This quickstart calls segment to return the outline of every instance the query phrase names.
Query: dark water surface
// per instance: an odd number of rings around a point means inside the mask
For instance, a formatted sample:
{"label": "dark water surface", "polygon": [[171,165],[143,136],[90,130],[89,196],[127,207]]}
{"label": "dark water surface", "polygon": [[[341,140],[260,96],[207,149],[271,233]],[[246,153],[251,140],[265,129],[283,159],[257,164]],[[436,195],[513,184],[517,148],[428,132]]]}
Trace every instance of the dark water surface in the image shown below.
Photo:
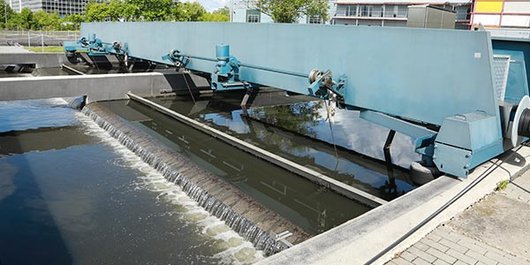
{"label": "dark water surface", "polygon": [[[0,264],[213,264],[238,262],[247,263],[262,258],[252,245],[198,206],[177,187],[169,182],[109,136],[86,117],[77,111],[67,108],[64,100],[47,100],[0,102]],[[111,101],[100,104],[189,158],[195,163],[236,186],[259,202],[306,230],[316,234],[328,230],[368,211],[370,208],[344,197],[195,130],[140,104],[127,101]],[[239,107],[240,95],[226,94],[221,97],[197,97],[195,104],[186,97],[160,98],[154,100],[172,109],[213,126],[235,136],[349,184],[386,199],[396,198],[415,187],[407,181],[407,172],[396,168],[396,187],[389,187],[387,173],[383,164],[373,159],[369,153],[361,155],[324,143],[327,136],[321,112],[311,110],[295,99],[288,99],[291,107],[267,107],[250,109],[252,115],[245,117]],[[348,143],[345,137],[337,136],[338,144]],[[319,140],[312,140],[301,135],[313,136]],[[277,100],[270,94],[269,103]]]}
{"label": "dark water surface", "polygon": [[[235,93],[219,93],[215,96],[203,96],[195,98],[195,104],[188,96],[153,98],[150,99],[166,107],[205,123],[288,159],[311,168],[331,177],[384,199],[391,200],[417,187],[409,181],[408,172],[396,166],[408,168],[412,161],[418,160],[409,137],[397,134],[392,147],[392,160],[396,165],[394,172],[396,187],[389,185],[388,173],[382,160],[383,154],[382,149],[388,130],[358,118],[358,112],[343,110],[336,110],[336,120],[333,125],[333,135],[326,119],[326,112],[322,103],[308,102],[283,97],[270,93],[257,98],[252,108],[244,115],[239,105],[242,95]],[[259,104],[272,104],[289,100],[289,104],[273,106],[259,106]],[[336,143],[337,150],[330,143]]]}
{"label": "dark water surface", "polygon": [[[144,164],[136,157],[111,139],[105,137],[105,133],[81,114],[65,107],[59,101],[28,101],[26,106],[21,102],[0,102],[0,120],[4,124],[0,133],[0,264],[191,264],[208,264],[231,263],[237,261],[250,262],[259,257],[251,245],[198,207],[177,188]],[[47,111],[58,114],[63,118],[61,123],[45,122],[51,115]],[[41,108],[41,113],[35,112],[32,118],[22,113],[36,106]],[[13,130],[9,130],[9,120],[17,121],[11,123]],[[19,113],[25,122],[16,119]]]}
{"label": "dark water surface", "polygon": [[370,208],[358,202],[349,199],[258,158],[196,130],[173,119],[138,103],[124,100],[120,101],[99,102],[98,104],[126,119],[133,125],[145,131],[176,151],[184,155],[198,165],[234,185],[254,199],[269,208],[277,212],[285,218],[309,232],[315,234],[328,230],[370,210]]}

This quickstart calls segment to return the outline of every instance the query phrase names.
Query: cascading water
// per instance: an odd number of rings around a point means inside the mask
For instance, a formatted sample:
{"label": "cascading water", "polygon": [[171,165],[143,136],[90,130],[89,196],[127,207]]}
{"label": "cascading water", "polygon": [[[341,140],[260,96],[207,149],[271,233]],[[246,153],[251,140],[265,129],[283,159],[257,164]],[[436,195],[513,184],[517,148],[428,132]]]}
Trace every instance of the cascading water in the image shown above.
{"label": "cascading water", "polygon": [[[0,264],[248,264],[262,259],[264,254],[218,218],[210,214],[178,186],[168,180],[152,167],[101,128],[88,116],[69,108],[64,99],[0,102],[2,127],[0,131],[0,224]],[[113,121],[114,126],[125,132],[130,132]],[[144,138],[132,138],[141,144]]]}
{"label": "cascading water", "polygon": [[262,229],[240,214],[210,194],[183,174],[181,173],[184,169],[179,170],[170,165],[158,157],[153,153],[143,148],[130,137],[118,129],[101,117],[87,106],[81,111],[114,138],[118,140],[123,145],[140,157],[143,161],[151,166],[155,169],[169,181],[178,185],[191,198],[211,214],[222,220],[232,229],[254,245],[256,249],[263,251],[265,255],[271,255],[281,251],[289,247],[285,242],[276,240],[273,235]]}

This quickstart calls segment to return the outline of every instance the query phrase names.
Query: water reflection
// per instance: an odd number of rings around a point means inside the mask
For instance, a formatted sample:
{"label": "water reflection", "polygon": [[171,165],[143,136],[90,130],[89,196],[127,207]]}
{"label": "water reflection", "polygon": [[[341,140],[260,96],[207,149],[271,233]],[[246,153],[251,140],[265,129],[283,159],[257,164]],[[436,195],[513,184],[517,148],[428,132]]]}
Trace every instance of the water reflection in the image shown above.
{"label": "water reflection", "polygon": [[71,146],[89,143],[94,139],[85,136],[83,130],[76,126],[64,126],[66,127],[32,129],[23,131],[13,131],[5,133],[0,133],[0,139],[2,140],[0,144],[0,157],[3,155],[10,155],[21,154],[34,151],[43,151],[59,149],[63,149]]}
{"label": "water reflection", "polygon": [[0,211],[1,215],[0,222],[0,264],[71,264],[73,261],[61,232],[48,205],[42,198],[42,193],[39,187],[30,161],[24,156],[15,156],[0,159]]}
{"label": "water reflection", "polygon": [[284,129],[312,137],[317,137],[317,132],[315,129],[320,123],[323,117],[321,111],[325,102],[321,101],[310,101],[312,102],[307,102],[285,105],[279,105],[271,107],[252,108],[248,113],[250,117],[261,117],[266,124],[271,124]]}
{"label": "water reflection", "polygon": [[57,98],[53,98],[51,99],[27,100],[5,101],[0,101],[0,132],[19,131],[50,127],[57,127],[76,125],[78,122],[75,116],[76,111],[68,107],[68,104],[65,100]]}
{"label": "water reflection", "polygon": [[[175,120],[137,103],[133,102],[128,103],[129,109],[123,108],[124,102],[103,102],[98,104],[105,106],[122,117],[137,117],[143,120],[135,122],[147,132],[156,137],[166,145],[187,156],[199,166],[228,181],[257,201],[309,232],[315,234],[329,229],[355,217],[369,210],[368,207],[344,197],[302,178],[231,146],[180,123]],[[151,118],[146,121],[142,116]],[[141,114],[134,114],[135,111]]]}
{"label": "water reflection", "polygon": [[[359,153],[379,160],[384,161],[383,147],[389,131],[388,129],[361,119],[358,111],[339,109],[333,109],[332,124],[333,131],[331,132],[329,126],[329,121],[325,119],[318,119],[309,123],[301,121],[304,126],[310,126],[314,129],[311,134],[307,134],[304,130],[292,130],[303,135],[312,136],[326,142],[336,144]],[[405,135],[397,133],[391,148],[392,158],[393,164],[400,166],[404,168],[409,168],[411,163],[420,159],[419,155],[414,152],[413,144],[411,138]],[[254,119],[277,125],[280,127],[290,129],[282,125],[286,120],[290,120],[299,115],[295,112],[280,113],[274,110],[280,106],[264,106],[266,107],[254,108],[249,111],[249,116]],[[310,105],[315,107],[315,112],[319,112],[321,117],[327,117],[327,111],[323,103],[317,104],[313,102],[291,104],[295,110],[301,106]]]}
{"label": "water reflection", "polygon": [[[333,132],[334,142],[331,134],[323,102],[306,101],[302,98],[298,99],[298,103],[276,106],[255,107],[248,110],[248,115],[244,115],[239,106],[239,95],[234,93],[225,93],[212,97],[200,97],[194,105],[187,97],[164,98],[156,98],[152,100],[169,108],[204,122],[246,141],[254,144],[274,153],[323,173],[331,177],[385,199],[390,200],[411,190],[416,186],[409,181],[408,171],[395,167],[394,174],[396,178],[395,187],[390,185],[386,168],[382,162],[383,154],[382,149],[388,130],[359,118],[357,112],[338,110],[334,117]],[[410,138],[397,134],[392,149],[393,163],[407,168],[417,155],[413,152]],[[268,102],[272,103],[285,101],[283,95],[262,95],[272,99]],[[338,146],[337,150],[330,145],[332,141]]]}

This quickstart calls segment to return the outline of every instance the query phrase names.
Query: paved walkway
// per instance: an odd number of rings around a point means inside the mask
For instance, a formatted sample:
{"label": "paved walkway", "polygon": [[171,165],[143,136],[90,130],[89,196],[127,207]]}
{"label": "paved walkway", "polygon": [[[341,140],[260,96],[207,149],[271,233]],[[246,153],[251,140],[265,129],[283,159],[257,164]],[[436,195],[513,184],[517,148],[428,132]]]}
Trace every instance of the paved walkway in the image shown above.
{"label": "paved walkway", "polygon": [[27,50],[22,47],[14,46],[0,46],[0,53],[29,53],[31,52]]}
{"label": "paved walkway", "polygon": [[495,265],[530,264],[530,170],[508,185],[504,191],[496,192],[486,197],[447,223],[437,228],[387,264],[463,264],[488,264]]}

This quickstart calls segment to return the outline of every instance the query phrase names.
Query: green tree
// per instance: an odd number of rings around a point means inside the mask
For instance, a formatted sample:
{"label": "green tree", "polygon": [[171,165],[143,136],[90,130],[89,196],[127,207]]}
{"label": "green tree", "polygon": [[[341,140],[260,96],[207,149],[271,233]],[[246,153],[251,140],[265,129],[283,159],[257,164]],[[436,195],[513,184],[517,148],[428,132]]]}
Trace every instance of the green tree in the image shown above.
{"label": "green tree", "polygon": [[134,20],[135,14],[137,9],[138,8],[124,0],[110,0],[109,2],[101,3],[94,2],[92,1],[87,4],[85,11],[87,21],[130,21]]}
{"label": "green tree", "polygon": [[202,18],[203,21],[211,21],[226,22],[230,20],[230,11],[228,7],[224,7],[219,9],[218,9],[210,13],[205,13]]}
{"label": "green tree", "polygon": [[177,21],[201,21],[203,20],[203,16],[207,13],[203,6],[199,3],[195,2],[185,2],[181,3],[178,3],[176,7],[174,15]]}
{"label": "green tree", "polygon": [[175,7],[175,3],[171,0],[126,0],[126,3],[132,6],[134,20],[143,21],[166,21],[174,19],[174,15],[173,11]]}
{"label": "green tree", "polygon": [[295,23],[302,15],[311,16],[320,16],[325,22],[328,18],[328,0],[292,0],[288,1],[282,0],[257,0],[255,7],[259,9],[263,13],[269,15],[275,22],[282,23]]}
{"label": "green tree", "polygon": [[77,14],[71,14],[66,16],[62,19],[61,28],[65,30],[79,30],[80,28],[80,24],[85,21],[85,17],[83,15]]}
{"label": "green tree", "polygon": [[107,5],[106,13],[107,17],[106,19],[112,21],[129,21],[133,20],[136,8],[132,5],[122,0],[111,0],[107,3],[103,3]]}
{"label": "green tree", "polygon": [[1,6],[0,7],[0,26],[1,28],[5,28],[7,27],[7,23],[6,22],[12,17],[14,13],[10,6],[4,1],[0,1]]}
{"label": "green tree", "polygon": [[110,0],[109,2],[103,3],[99,3],[92,1],[87,4],[85,12],[87,21],[161,21],[174,20],[174,11],[175,3],[171,0]]}
{"label": "green tree", "polygon": [[8,28],[12,28],[11,29],[15,28],[27,30],[34,29],[36,25],[33,15],[32,11],[28,8],[23,8],[20,13],[16,14],[16,12],[13,16],[12,15],[8,21]]}
{"label": "green tree", "polygon": [[114,21],[120,20],[123,21],[134,21],[135,19],[135,15],[138,9],[138,7],[133,4],[129,3],[128,1],[120,0],[111,0],[109,3],[109,10],[111,18]]}
{"label": "green tree", "polygon": [[88,22],[99,21],[104,21],[108,19],[109,17],[109,5],[106,3],[98,3],[94,1],[90,1],[86,6],[85,9],[85,13],[86,19]]}
{"label": "green tree", "polygon": [[[85,19],[90,22],[95,21],[229,21],[229,10],[227,7],[221,8],[210,13],[206,11],[200,3],[194,2],[178,2],[176,3],[171,0],[110,0],[109,2],[103,3],[99,3],[92,1],[87,4],[85,12]],[[77,26],[81,21],[71,21]],[[65,19],[65,23],[70,21]]]}
{"label": "green tree", "polygon": [[61,19],[58,13],[48,13],[42,10],[40,10],[33,13],[33,19],[34,23],[33,25],[33,29],[52,30],[60,30],[61,23]]}

